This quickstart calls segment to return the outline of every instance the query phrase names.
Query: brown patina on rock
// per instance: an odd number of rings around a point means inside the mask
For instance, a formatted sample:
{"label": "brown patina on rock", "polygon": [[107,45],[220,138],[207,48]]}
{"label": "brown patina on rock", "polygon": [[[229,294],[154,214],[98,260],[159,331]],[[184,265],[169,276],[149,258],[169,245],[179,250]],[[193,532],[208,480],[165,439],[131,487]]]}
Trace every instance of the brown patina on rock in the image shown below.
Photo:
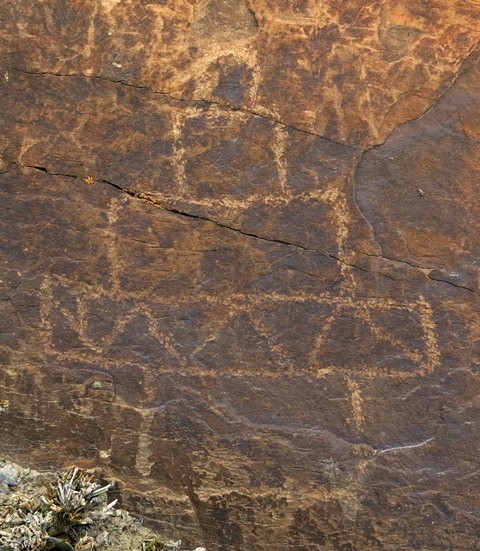
{"label": "brown patina on rock", "polygon": [[100,468],[123,483],[124,505],[167,534],[214,550],[331,549],[384,550],[450,549],[470,551],[478,546],[478,511],[479,281],[480,68],[477,47],[480,24],[480,4],[464,0],[389,1],[157,0],[73,0],[55,2],[18,0],[1,6],[0,263],[0,423],[2,455],[38,469],[54,470],[73,463]]}

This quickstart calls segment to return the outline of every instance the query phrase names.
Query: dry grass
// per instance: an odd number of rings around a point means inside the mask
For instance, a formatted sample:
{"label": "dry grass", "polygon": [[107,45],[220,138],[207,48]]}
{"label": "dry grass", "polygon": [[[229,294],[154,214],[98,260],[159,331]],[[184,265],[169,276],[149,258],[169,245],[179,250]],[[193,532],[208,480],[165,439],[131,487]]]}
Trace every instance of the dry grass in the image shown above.
{"label": "dry grass", "polygon": [[[75,467],[58,472],[50,482],[41,482],[41,475],[22,468],[9,462],[0,460],[0,551],[46,551],[50,550],[69,551],[181,551],[181,542],[166,541],[143,526],[125,511],[114,509],[118,500],[108,501],[108,493],[115,483],[101,484],[94,479],[94,473],[84,471]],[[206,551],[203,547],[194,551]]]}

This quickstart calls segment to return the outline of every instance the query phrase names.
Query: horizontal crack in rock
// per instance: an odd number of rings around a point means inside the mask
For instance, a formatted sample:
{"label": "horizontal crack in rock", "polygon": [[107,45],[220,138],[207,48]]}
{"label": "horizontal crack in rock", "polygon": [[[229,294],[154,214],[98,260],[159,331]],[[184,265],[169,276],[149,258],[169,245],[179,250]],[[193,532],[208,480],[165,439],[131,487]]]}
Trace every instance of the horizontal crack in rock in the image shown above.
{"label": "horizontal crack in rock", "polygon": [[420,265],[414,264],[405,260],[397,259],[392,257],[388,257],[383,254],[375,254],[362,251],[354,250],[356,249],[352,249],[355,253],[375,258],[381,259],[395,263],[402,264],[406,265],[413,268],[421,270],[431,270],[434,268],[425,268]]}
{"label": "horizontal crack in rock", "polygon": [[385,256],[386,255],[380,254],[378,255],[361,251],[357,251],[353,249],[352,250],[358,254],[364,255],[384,260],[398,264],[402,264],[415,269],[421,271],[427,279],[434,281],[448,284],[454,287],[467,290],[479,296],[480,296],[480,293],[474,289],[465,285],[461,285],[448,280],[432,276],[431,273],[439,268],[431,267],[426,267],[403,260]]}
{"label": "horizontal crack in rock", "polygon": [[270,122],[296,131],[305,134],[311,135],[343,148],[352,149],[348,144],[341,143],[316,133],[284,122],[277,118],[262,113],[254,109],[250,109],[239,108],[223,103],[209,99],[194,97],[190,99],[175,95],[146,86],[129,83],[123,80],[109,78],[104,76],[92,75],[87,75],[80,73],[64,74],[52,72],[40,72],[28,71],[24,69],[14,67],[11,69],[29,75],[46,76],[50,76],[68,78],[81,78],[105,81],[133,88],[145,90],[151,93],[159,95],[175,101],[186,103],[195,103],[199,104],[212,105],[224,110],[244,113],[251,116],[261,118],[270,121]]}
{"label": "horizontal crack in rock", "polygon": [[[95,181],[106,184],[132,197],[154,205],[155,207],[167,212],[184,217],[209,222],[219,227],[250,237],[269,243],[292,247],[308,252],[317,253],[335,260],[344,265],[364,272],[382,276],[397,282],[397,279],[391,275],[377,270],[369,270],[364,267],[358,265],[347,261],[339,256],[331,252],[314,248],[310,248],[300,244],[279,239],[275,239],[262,236],[231,226],[222,223],[214,219],[169,207],[147,194],[122,187],[105,179]],[[351,249],[355,253],[405,265],[421,271],[427,279],[450,285],[462,289],[466,290],[480,297],[480,293],[466,286],[461,285],[445,280],[432,277],[427,273],[435,268],[425,268],[406,261],[368,253]],[[46,167],[31,165],[26,165],[19,163],[13,162],[14,165],[39,171],[54,176],[61,176],[76,179],[80,179],[80,177],[71,174],[59,173],[50,173]]]}
{"label": "horizontal crack in rock", "polygon": [[201,215],[197,215],[166,206],[165,204],[144,193],[134,191],[127,188],[123,188],[109,181],[103,179],[99,182],[107,184],[131,196],[142,200],[152,204],[168,212],[182,216],[209,222],[226,229],[267,242],[295,247],[305,251],[314,252],[320,252],[323,254],[330,256],[329,253],[315,249],[306,247],[295,243],[282,240],[263,237],[253,233],[250,233],[235,227],[229,226],[218,221]]}
{"label": "horizontal crack in rock", "polygon": [[464,289],[478,296],[480,296],[479,292],[467,286],[454,283],[445,279],[436,278],[426,273],[426,277],[431,280],[447,284],[457,288]]}
{"label": "horizontal crack in rock", "polygon": [[26,165],[22,163],[18,163],[13,161],[12,164],[13,164],[20,167],[33,169],[47,174],[51,176],[58,176],[67,177],[75,179],[79,179],[80,178],[76,175],[69,174],[63,173],[55,173],[51,172],[45,167],[33,165]]}
{"label": "horizontal crack in rock", "polygon": [[[364,268],[348,262],[340,257],[330,252],[319,249],[311,248],[295,243],[283,240],[270,238],[251,233],[207,217],[190,213],[173,208],[168,207],[161,202],[156,200],[148,194],[137,192],[123,187],[104,179],[97,180],[97,182],[106,184],[132,197],[151,204],[167,212],[184,217],[209,222],[219,227],[250,237],[266,242],[295,248],[303,251],[322,254],[345,265],[359,270],[366,273],[372,273],[381,275],[393,280],[396,279],[391,276],[378,271],[371,271]],[[69,174],[59,173],[50,173],[46,167],[31,165],[27,165],[13,162],[13,164],[24,168],[28,168],[42,172],[54,176],[62,176],[80,180],[79,176]]]}

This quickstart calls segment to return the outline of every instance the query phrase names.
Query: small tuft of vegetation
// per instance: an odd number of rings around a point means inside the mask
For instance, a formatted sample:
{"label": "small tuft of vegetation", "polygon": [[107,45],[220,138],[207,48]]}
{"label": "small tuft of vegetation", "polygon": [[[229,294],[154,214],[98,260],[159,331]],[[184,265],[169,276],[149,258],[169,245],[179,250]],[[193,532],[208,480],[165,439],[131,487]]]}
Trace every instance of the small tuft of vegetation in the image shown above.
{"label": "small tuft of vegetation", "polygon": [[113,486],[113,482],[103,486],[93,481],[93,476],[75,467],[58,473],[55,482],[45,484],[45,491],[39,500],[27,495],[14,496],[7,505],[8,517],[4,520],[7,530],[0,530],[0,549],[7,551],[43,551],[52,550],[75,551],[86,551],[94,548],[94,544],[84,532],[81,527],[106,518],[111,515],[117,500],[107,503],[106,494]]}
{"label": "small tuft of vegetation", "polygon": [[[0,458],[0,551],[181,551],[181,541],[167,541],[142,525],[142,520],[133,518],[127,511],[115,508],[117,500],[109,501],[107,493],[115,483],[104,484],[94,481],[94,474],[75,467],[60,471],[55,475],[49,474],[51,482],[42,482],[43,475]],[[193,551],[207,551],[202,547],[198,547]]]}
{"label": "small tuft of vegetation", "polygon": [[145,544],[145,551],[175,551],[180,550],[181,541],[175,542],[176,543],[170,542],[166,542],[162,537],[158,535],[152,540]]}

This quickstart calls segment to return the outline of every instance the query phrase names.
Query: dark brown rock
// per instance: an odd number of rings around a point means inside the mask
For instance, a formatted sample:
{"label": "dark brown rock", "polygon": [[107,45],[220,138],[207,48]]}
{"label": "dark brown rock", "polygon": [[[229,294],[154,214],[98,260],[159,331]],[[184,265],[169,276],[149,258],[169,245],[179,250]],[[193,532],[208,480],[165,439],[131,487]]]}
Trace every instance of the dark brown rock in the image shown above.
{"label": "dark brown rock", "polygon": [[362,2],[174,1],[18,2],[0,7],[2,25],[0,176],[1,235],[0,302],[0,426],[3,455],[36,468],[53,469],[73,462],[101,468],[124,484],[124,504],[170,535],[217,550],[316,549],[398,550],[479,548],[477,428],[479,384],[478,166],[480,9],[471,2]]}

